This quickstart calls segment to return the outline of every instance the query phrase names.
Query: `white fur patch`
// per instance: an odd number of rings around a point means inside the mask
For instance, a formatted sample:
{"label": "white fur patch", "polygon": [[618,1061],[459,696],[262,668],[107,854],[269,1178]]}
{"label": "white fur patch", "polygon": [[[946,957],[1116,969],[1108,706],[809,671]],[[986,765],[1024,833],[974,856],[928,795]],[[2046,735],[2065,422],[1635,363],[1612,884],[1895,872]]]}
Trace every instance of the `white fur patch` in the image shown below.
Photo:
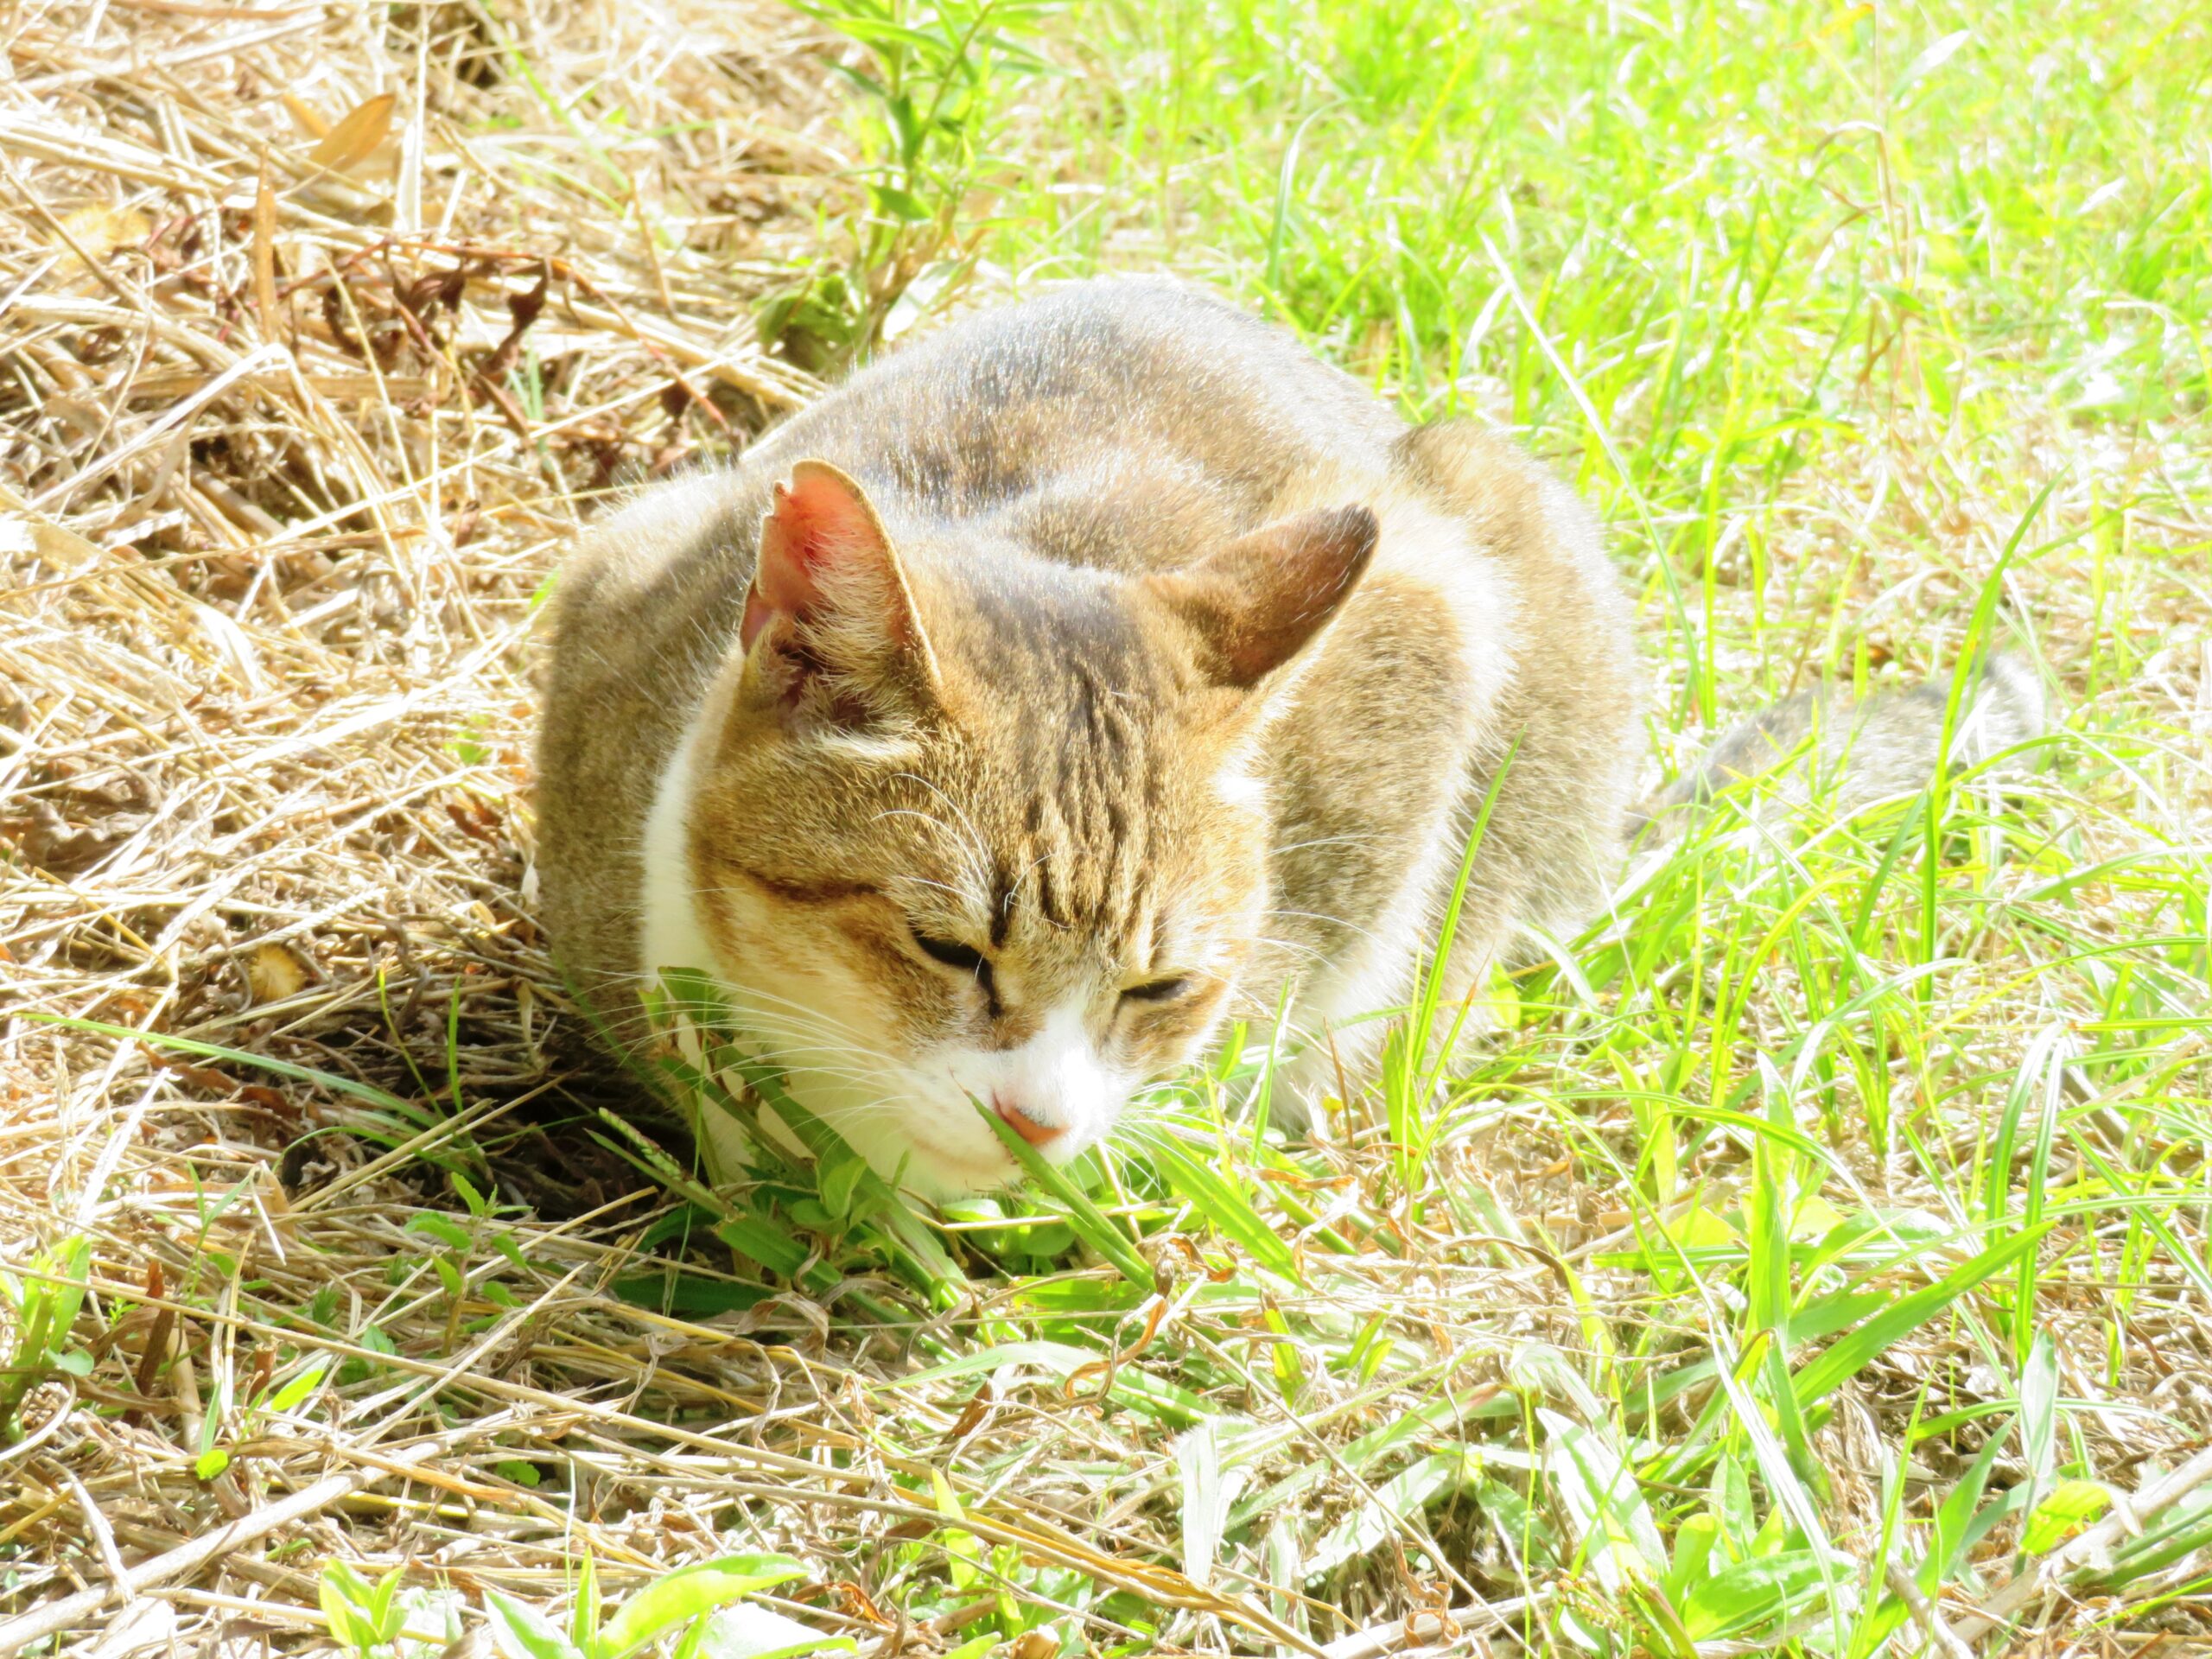
{"label": "white fur patch", "polygon": [[713,957],[694,899],[685,823],[694,788],[693,752],[702,721],[695,713],[662,775],[645,823],[643,843],[642,959],[649,970],[685,968],[705,973],[713,967]]}
{"label": "white fur patch", "polygon": [[[693,753],[704,720],[696,712],[687,725],[658,785],[643,836],[640,958],[648,982],[663,971],[684,969],[715,977],[715,957],[698,913],[688,850],[686,820],[694,787]],[[703,1112],[696,1126],[712,1178],[720,1181],[741,1163],[745,1147],[739,1130],[722,1113]],[[696,1030],[680,1020],[672,1035],[686,1059],[696,1065],[702,1056]]]}
{"label": "white fur patch", "polygon": [[1006,1051],[967,1050],[952,1056],[947,1068],[957,1090],[989,1107],[1019,1112],[1034,1124],[1059,1132],[1040,1147],[1055,1162],[1072,1157],[1105,1137],[1127,1094],[1128,1084],[1103,1064],[1080,1005],[1069,1001],[1052,1010],[1029,1040]]}
{"label": "white fur patch", "polygon": [[1264,810],[1268,804],[1268,790],[1265,782],[1249,771],[1250,757],[1241,753],[1229,765],[1224,766],[1216,774],[1215,785],[1217,793],[1224,803],[1238,810],[1257,812]]}

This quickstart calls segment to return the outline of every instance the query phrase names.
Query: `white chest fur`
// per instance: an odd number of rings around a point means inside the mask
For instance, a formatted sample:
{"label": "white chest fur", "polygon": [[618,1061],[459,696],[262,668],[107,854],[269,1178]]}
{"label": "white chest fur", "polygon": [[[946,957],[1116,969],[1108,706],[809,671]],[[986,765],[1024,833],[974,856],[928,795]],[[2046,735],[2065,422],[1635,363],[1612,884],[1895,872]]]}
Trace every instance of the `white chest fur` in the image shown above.
{"label": "white chest fur", "polygon": [[694,778],[693,751],[701,723],[696,714],[688,723],[658,785],[643,836],[643,886],[641,915],[641,963],[649,975],[668,968],[709,971],[712,954],[696,913],[686,823]]}
{"label": "white chest fur", "polygon": [[[713,953],[698,915],[686,819],[694,787],[694,753],[702,721],[696,713],[686,727],[658,784],[643,835],[640,962],[649,985],[656,976],[669,969],[685,969],[715,977]],[[727,1180],[742,1162],[745,1148],[741,1130],[723,1113],[698,1103],[690,1103],[710,1181]],[[696,1065],[702,1057],[697,1033],[681,1020],[671,1035],[685,1058]]]}

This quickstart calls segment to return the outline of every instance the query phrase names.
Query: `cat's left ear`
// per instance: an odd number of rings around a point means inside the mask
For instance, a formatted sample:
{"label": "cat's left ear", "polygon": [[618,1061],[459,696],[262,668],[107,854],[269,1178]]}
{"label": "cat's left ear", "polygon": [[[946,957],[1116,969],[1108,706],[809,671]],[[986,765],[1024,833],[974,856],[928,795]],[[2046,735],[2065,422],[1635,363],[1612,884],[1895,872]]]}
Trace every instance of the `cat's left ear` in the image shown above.
{"label": "cat's left ear", "polygon": [[1215,684],[1238,690],[1254,690],[1283,669],[1317,636],[1349,597],[1370,560],[1380,532],[1375,513],[1363,505],[1301,513],[1267,525],[1216,550],[1191,568],[1143,578],[1143,585],[1179,619],[1192,639],[1199,670]]}

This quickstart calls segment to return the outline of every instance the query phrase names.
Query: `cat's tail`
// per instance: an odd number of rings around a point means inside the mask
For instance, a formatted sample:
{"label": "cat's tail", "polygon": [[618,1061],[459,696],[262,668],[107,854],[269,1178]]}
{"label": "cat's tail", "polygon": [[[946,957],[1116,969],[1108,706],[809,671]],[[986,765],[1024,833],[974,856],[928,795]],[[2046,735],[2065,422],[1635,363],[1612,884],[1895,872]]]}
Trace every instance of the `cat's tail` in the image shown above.
{"label": "cat's tail", "polygon": [[1682,832],[1723,792],[1796,764],[1793,775],[1776,793],[1784,807],[1823,797],[1841,811],[1928,786],[1941,765],[1975,766],[2043,736],[2047,723],[2044,685],[2030,663],[2017,654],[2004,652],[1992,655],[1961,696],[1945,744],[1952,685],[1948,677],[1858,698],[1824,686],[1796,693],[1732,728],[1680,779],[1646,799],[1630,814],[1630,840],[1656,842]]}

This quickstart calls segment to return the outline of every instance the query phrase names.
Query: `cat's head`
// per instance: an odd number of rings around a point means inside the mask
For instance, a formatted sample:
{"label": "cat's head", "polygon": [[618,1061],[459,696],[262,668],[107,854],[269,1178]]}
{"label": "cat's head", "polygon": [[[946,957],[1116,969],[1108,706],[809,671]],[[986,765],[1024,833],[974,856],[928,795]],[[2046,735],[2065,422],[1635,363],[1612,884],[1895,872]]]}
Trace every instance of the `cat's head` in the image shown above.
{"label": "cat's head", "polygon": [[688,871],[717,974],[802,1103],[823,1116],[874,1166],[936,1197],[999,1186],[1017,1172],[975,1101],[1056,1160],[1073,1156],[1108,1135],[1134,1090],[1196,1054],[1217,1025],[1266,921],[1268,817],[1254,765],[1266,709],[1365,568],[1377,531],[1365,507],[1301,515],[1230,542],[1184,570],[1134,578],[1043,563],[976,536],[891,536],[858,484],[825,463],[799,462],[765,515],[738,653],[715,683],[695,756]]}

